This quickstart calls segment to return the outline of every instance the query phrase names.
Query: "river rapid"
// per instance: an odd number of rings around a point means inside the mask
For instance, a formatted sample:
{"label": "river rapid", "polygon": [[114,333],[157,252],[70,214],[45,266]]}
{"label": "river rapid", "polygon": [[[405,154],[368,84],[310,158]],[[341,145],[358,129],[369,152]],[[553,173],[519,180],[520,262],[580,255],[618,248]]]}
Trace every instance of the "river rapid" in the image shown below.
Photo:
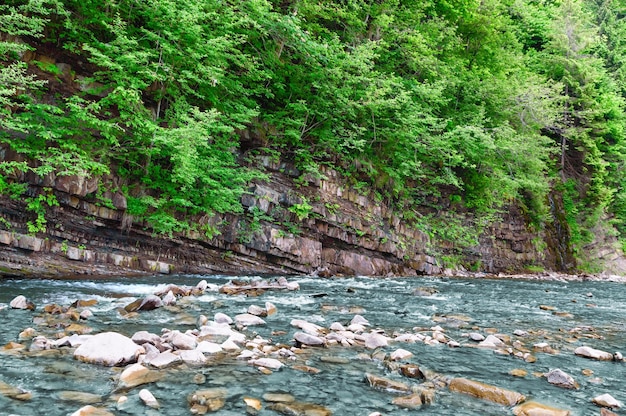
{"label": "river rapid", "polygon": [[[626,401],[624,386],[626,363],[617,361],[596,361],[574,355],[574,349],[584,345],[613,353],[619,351],[626,354],[626,291],[623,283],[508,279],[420,278],[287,278],[300,285],[297,291],[269,290],[257,296],[231,295],[209,290],[200,295],[179,298],[176,305],[124,316],[119,309],[170,284],[194,286],[203,279],[213,288],[229,283],[230,276],[151,276],[139,278],[33,280],[0,279],[0,346],[19,341],[26,349],[1,351],[0,381],[33,394],[29,400],[17,400],[0,395],[0,415],[69,415],[86,404],[67,392],[85,392],[100,396],[92,405],[120,415],[190,415],[187,397],[196,390],[217,387],[227,391],[223,407],[213,414],[240,415],[247,413],[243,397],[258,398],[263,406],[258,415],[277,415],[262,398],[268,393],[288,393],[298,401],[322,406],[335,415],[404,415],[411,412],[391,402],[400,394],[371,387],[365,379],[366,372],[415,387],[425,381],[403,377],[388,360],[390,354],[401,348],[414,354],[402,362],[416,364],[428,375],[444,380],[459,377],[479,381],[521,393],[533,401],[568,411],[573,415],[600,415],[600,410],[591,399],[607,392],[621,402]],[[251,305],[264,306],[268,301],[277,307],[277,313],[263,318],[267,323],[242,329],[249,340],[256,336],[287,347],[294,346],[294,334],[301,330],[290,323],[296,318],[328,328],[336,321],[347,327],[356,314],[370,322],[367,331],[377,329],[392,339],[399,334],[422,334],[427,341],[433,336],[433,328],[458,347],[430,342],[390,342],[387,346],[371,349],[357,343],[353,346],[331,345],[325,348],[302,348],[277,371],[262,371],[231,353],[212,357],[207,364],[196,366],[184,364],[161,370],[163,377],[158,381],[120,392],[117,380],[122,369],[80,362],[72,356],[73,349],[66,347],[35,353],[27,352],[29,340],[18,340],[19,333],[30,327],[51,340],[65,334],[63,325],[49,327],[42,318],[45,304],[68,306],[77,300],[97,299],[89,309],[94,315],[79,323],[95,334],[111,330],[130,337],[142,329],[160,335],[164,328],[183,332],[196,329],[201,314],[211,319],[218,311],[231,317],[246,312]],[[496,415],[513,414],[512,408],[455,392],[441,386],[434,391],[434,401],[416,411],[423,415]],[[528,351],[536,360],[529,360],[477,347],[478,342],[468,338],[469,333],[496,334]],[[579,389],[566,389],[549,384],[543,374],[558,367],[577,381]],[[12,309],[7,305],[19,294],[36,304],[35,311]],[[137,395],[145,387],[159,400],[160,409],[147,408]],[[237,279],[254,282],[262,277],[248,276]],[[120,407],[117,400],[124,394],[129,400]],[[303,365],[320,371],[302,371]],[[533,346],[544,343],[549,345],[539,350]]]}

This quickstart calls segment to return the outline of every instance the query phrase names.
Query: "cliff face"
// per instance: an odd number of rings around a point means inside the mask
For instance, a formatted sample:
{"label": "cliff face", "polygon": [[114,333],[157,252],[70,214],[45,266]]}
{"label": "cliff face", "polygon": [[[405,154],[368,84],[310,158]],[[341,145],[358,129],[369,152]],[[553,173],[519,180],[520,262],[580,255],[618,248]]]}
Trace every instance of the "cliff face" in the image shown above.
{"label": "cliff face", "polygon": [[[334,170],[321,171],[321,179],[312,179],[305,183],[294,180],[301,176],[291,165],[262,158],[258,162],[265,167],[270,180],[252,184],[242,199],[247,215],[218,215],[201,221],[211,233],[188,232],[184,235],[154,236],[143,224],[135,222],[126,212],[126,202],[121,194],[108,194],[115,208],[99,206],[93,197],[98,183],[75,177],[20,178],[30,183],[30,191],[34,196],[42,185],[52,188],[59,202],[59,207],[50,207],[46,213],[47,232],[28,236],[26,224],[33,216],[25,210],[24,202],[3,198],[0,204],[0,213],[5,220],[5,231],[0,231],[0,274],[23,276],[53,276],[62,274],[161,273],[290,274],[404,276],[444,273],[452,253],[452,242],[436,241],[417,228],[408,226],[399,214],[381,202],[372,200],[345,186]],[[555,264],[554,257],[537,242],[545,240],[543,236],[529,231],[521,214],[513,208],[501,221],[486,229],[477,246],[455,254],[457,265],[472,265],[473,270],[491,273],[520,271],[531,265],[552,269]]]}

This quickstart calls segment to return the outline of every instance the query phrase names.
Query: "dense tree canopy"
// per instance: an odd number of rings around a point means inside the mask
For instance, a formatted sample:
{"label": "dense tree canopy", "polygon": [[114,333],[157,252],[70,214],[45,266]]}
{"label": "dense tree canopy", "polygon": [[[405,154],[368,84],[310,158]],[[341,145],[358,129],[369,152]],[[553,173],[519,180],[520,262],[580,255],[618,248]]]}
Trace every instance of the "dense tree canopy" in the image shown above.
{"label": "dense tree canopy", "polygon": [[[253,166],[245,169],[236,161],[242,131],[251,130],[263,138],[252,151],[291,158],[303,173],[317,174],[319,164],[330,164],[355,185],[402,207],[414,207],[441,195],[454,202],[457,209],[485,217],[511,201],[523,207],[537,227],[547,221],[548,192],[559,193],[570,208],[567,214],[573,238],[585,242],[584,230],[608,214],[614,218],[617,229],[626,233],[626,178],[624,172],[624,99],[626,92],[626,10],[617,0],[344,0],[340,1],[118,0],[112,3],[88,0],[8,0],[0,8],[0,141],[33,163],[11,161],[1,164],[0,190],[16,195],[23,191],[14,180],[20,172],[93,175],[117,174],[125,179],[120,188],[129,198],[129,213],[146,220],[159,232],[174,232],[191,226],[185,216],[240,211],[239,197],[248,181],[259,174]],[[91,71],[88,78],[74,78],[75,90],[70,93],[55,92],[53,84],[62,78],[62,68],[38,59],[24,59],[28,52],[48,45],[61,49]]]}

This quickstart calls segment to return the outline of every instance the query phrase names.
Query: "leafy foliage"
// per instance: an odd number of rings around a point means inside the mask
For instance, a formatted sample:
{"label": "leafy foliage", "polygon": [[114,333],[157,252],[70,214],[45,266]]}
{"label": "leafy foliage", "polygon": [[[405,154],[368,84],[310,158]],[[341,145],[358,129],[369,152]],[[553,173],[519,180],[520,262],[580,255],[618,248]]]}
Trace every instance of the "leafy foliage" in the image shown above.
{"label": "leafy foliage", "polygon": [[[121,175],[131,214],[157,232],[169,234],[198,228],[189,219],[242,210],[240,199],[248,182],[260,174],[238,163],[238,151],[254,148],[292,160],[305,175],[319,175],[319,164],[326,164],[343,173],[349,181],[412,214],[415,206],[444,199],[455,200],[449,210],[491,220],[504,204],[520,204],[537,227],[548,220],[547,193],[560,192],[571,207],[567,221],[573,235],[581,234],[606,213],[615,216],[617,229],[626,233],[624,102],[626,91],[626,26],[620,4],[609,0],[488,0],[480,1],[399,0],[322,2],[316,0],[282,1],[126,0],[104,3],[90,0],[13,0],[0,6],[0,144],[20,156],[0,164],[4,176],[0,185],[7,193],[20,173],[92,176]],[[62,74],[58,66],[42,61],[21,62],[26,53],[53,43],[91,65],[74,94],[54,95],[54,84]],[[306,201],[290,209],[303,219],[311,212]],[[240,142],[245,130],[259,138]]]}

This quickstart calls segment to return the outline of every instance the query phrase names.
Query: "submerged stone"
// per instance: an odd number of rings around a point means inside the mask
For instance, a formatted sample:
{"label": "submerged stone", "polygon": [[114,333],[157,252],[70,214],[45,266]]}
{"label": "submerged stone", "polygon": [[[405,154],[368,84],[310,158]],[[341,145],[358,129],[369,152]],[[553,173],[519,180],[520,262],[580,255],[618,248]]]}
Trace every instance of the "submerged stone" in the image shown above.
{"label": "submerged stone", "polygon": [[516,406],[513,410],[513,414],[516,416],[570,416],[571,412],[567,410],[564,410],[552,407],[535,402],[526,402],[520,405]]}
{"label": "submerged stone", "polygon": [[480,399],[507,406],[513,406],[525,400],[525,396],[519,393],[488,384],[463,378],[454,378],[449,385],[449,389],[452,391],[470,395]]}
{"label": "submerged stone", "polygon": [[407,384],[382,377],[378,376],[369,373],[365,373],[365,378],[369,385],[375,389],[391,391],[400,392],[410,392],[410,388]]}
{"label": "submerged stone", "polygon": [[315,404],[298,402],[292,402],[290,403],[275,403],[270,405],[269,408],[270,409],[285,415],[320,416],[329,416],[333,413],[327,408],[323,406]]}

